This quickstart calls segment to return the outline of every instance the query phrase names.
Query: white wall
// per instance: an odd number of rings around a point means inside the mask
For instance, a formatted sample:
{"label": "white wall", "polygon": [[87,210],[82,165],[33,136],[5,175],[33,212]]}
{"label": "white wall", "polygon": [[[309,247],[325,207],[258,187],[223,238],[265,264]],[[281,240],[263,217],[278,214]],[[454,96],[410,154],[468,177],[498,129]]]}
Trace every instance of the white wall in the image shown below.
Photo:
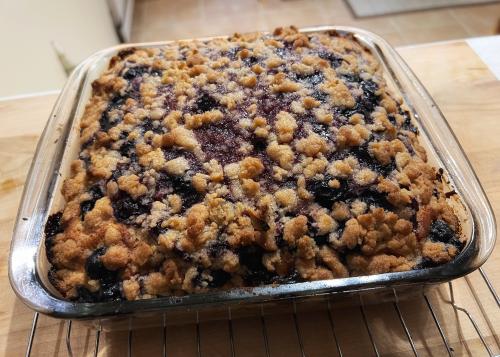
{"label": "white wall", "polygon": [[66,80],[66,75],[63,67],[60,63],[50,41],[55,41],[65,53],[70,61],[76,64],[84,59],[95,51],[117,44],[118,40],[115,34],[110,14],[105,0],[0,0],[0,97],[52,90],[61,88]]}

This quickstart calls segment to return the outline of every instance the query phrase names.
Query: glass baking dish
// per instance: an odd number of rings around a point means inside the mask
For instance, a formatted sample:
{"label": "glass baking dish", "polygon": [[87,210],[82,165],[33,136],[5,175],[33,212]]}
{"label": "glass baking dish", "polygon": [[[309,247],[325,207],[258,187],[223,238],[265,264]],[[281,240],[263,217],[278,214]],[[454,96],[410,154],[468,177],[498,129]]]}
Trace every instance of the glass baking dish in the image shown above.
{"label": "glass baking dish", "polygon": [[61,185],[68,173],[71,160],[77,157],[79,150],[79,134],[78,123],[91,92],[91,82],[101,74],[114,54],[131,47],[138,48],[163,46],[169,42],[123,45],[110,48],[95,54],[79,65],[72,74],[57,101],[41,137],[28,175],[13,234],[9,264],[9,275],[11,284],[18,297],[31,308],[39,312],[59,318],[88,319],[144,314],[169,311],[184,311],[203,308],[214,309],[223,306],[247,306],[254,303],[268,303],[290,298],[319,296],[357,292],[418,290],[428,285],[449,281],[472,272],[484,263],[493,249],[496,237],[496,224],[490,205],[478,180],[463,151],[439,109],[415,76],[391,46],[378,36],[363,30],[347,27],[328,26],[302,29],[301,32],[336,31],[350,33],[373,53],[382,65],[386,81],[395,94],[402,97],[408,106],[420,133],[421,144],[426,148],[430,160],[435,166],[444,168],[449,184],[458,194],[451,197],[453,206],[461,219],[463,232],[467,237],[467,243],[460,255],[447,264],[432,268],[367,276],[222,291],[144,300],[95,303],[78,303],[63,300],[47,279],[49,264],[46,257],[43,241],[43,228],[48,215],[62,208]]}

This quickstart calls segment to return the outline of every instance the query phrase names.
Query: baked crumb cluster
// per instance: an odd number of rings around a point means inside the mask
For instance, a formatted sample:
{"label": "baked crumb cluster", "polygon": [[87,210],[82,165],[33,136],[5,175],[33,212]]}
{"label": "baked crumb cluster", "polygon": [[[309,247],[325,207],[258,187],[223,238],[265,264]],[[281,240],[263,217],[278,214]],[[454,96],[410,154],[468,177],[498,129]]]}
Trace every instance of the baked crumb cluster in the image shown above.
{"label": "baked crumb cluster", "polygon": [[93,93],[81,121],[81,149],[79,159],[73,162],[71,176],[65,180],[62,191],[66,204],[62,211],[49,217],[46,227],[46,251],[53,266],[49,277],[54,286],[67,299],[90,302],[124,299],[131,300],[199,292],[215,288],[246,287],[404,271],[443,264],[454,258],[463,246],[458,219],[448,203],[441,172],[429,164],[406,105],[388,92],[378,61],[350,35],[334,32],[302,34],[292,27],[276,29],[273,34],[247,34],[201,42],[177,42],[158,48],[124,50],[112,59],[108,70],[93,83]]}

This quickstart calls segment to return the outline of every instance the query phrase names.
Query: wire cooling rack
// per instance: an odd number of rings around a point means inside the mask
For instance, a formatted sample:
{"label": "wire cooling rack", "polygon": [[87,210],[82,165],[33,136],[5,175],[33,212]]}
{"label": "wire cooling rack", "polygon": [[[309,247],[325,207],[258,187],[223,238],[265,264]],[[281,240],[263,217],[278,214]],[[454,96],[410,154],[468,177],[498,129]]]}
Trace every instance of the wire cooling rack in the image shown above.
{"label": "wire cooling rack", "polygon": [[[494,327],[500,324],[494,315],[500,312],[500,299],[490,280],[483,269],[479,269],[480,282],[487,287],[479,297],[468,276],[447,284],[447,296],[443,301],[450,307],[457,318],[462,314],[462,318],[469,321],[471,326],[469,330],[480,343],[472,349],[468,347],[458,351],[456,343],[452,343],[443,326],[449,318],[441,316],[436,305],[429,296],[429,292],[423,291],[418,300],[411,302],[412,306],[419,302],[425,307],[437,332],[441,350],[437,350],[435,345],[432,350],[417,347],[422,345],[422,336],[419,330],[413,332],[407,321],[408,315],[401,306],[402,302],[394,289],[393,294],[393,301],[389,303],[399,322],[400,332],[399,340],[408,346],[404,354],[401,350],[389,353],[381,350],[379,346],[383,339],[377,339],[378,328],[369,317],[368,309],[377,308],[366,304],[361,295],[358,295],[359,301],[356,308],[361,317],[358,329],[365,332],[368,349],[363,355],[398,355],[418,356],[427,355],[469,355],[500,356],[500,343]],[[330,344],[331,352],[325,355],[349,356],[354,355],[350,348],[351,344],[342,344],[338,335],[345,327],[335,324],[336,312],[328,300],[324,311],[331,339],[325,342]],[[262,346],[258,347],[264,356],[269,357],[275,355],[275,350],[271,349],[272,339],[269,332],[269,324],[276,320],[276,315],[272,315],[261,305],[260,314],[254,317],[259,323],[253,324],[254,332],[261,335]],[[291,328],[285,339],[296,340],[297,354],[302,357],[319,354],[308,352],[305,345],[304,328],[299,322],[299,315],[296,302],[292,302],[289,314]],[[240,355],[236,348],[234,320],[231,309],[228,309],[226,318],[218,328],[226,329],[227,341],[223,341],[227,349],[224,354],[232,357]],[[479,306],[474,313],[457,303],[454,284],[465,281]],[[170,340],[168,329],[168,314],[162,314],[163,321],[158,328],[161,336],[156,347],[156,355],[171,356],[168,350],[169,344],[175,344],[179,341]],[[138,343],[144,339],[135,336],[140,330],[134,328],[131,319],[122,342],[121,351],[118,355],[125,355],[129,357],[140,354],[133,352],[134,341]],[[204,355],[220,355],[220,351],[212,353],[203,350],[203,339],[199,312],[195,312],[195,319],[193,326],[195,337],[193,354],[198,357]],[[99,327],[93,332],[93,347],[84,350],[83,355],[98,356],[107,351],[102,335],[109,334]],[[28,339],[25,357],[37,355],[32,348],[37,337],[39,314],[34,312],[32,325]],[[64,339],[67,356],[71,357],[75,355],[72,343],[72,333],[75,329],[73,321],[67,319],[65,323],[65,334]],[[490,336],[486,337],[481,330],[478,320],[489,321]],[[486,310],[481,301],[487,298],[494,301]],[[279,355],[288,355],[280,351]],[[455,322],[447,322],[453,326]],[[255,341],[255,345],[261,342]]]}

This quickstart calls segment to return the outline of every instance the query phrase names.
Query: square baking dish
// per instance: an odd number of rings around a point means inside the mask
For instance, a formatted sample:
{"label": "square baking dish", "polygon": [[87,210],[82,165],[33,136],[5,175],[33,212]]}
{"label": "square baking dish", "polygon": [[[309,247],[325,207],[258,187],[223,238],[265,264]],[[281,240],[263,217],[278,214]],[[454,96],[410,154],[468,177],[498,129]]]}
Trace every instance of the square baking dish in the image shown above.
{"label": "square baking dish", "polygon": [[145,300],[92,303],[78,303],[64,300],[50,284],[47,277],[50,266],[45,253],[43,228],[48,216],[62,207],[61,185],[69,170],[70,162],[77,157],[79,150],[79,121],[91,92],[91,83],[106,69],[111,58],[119,52],[131,48],[160,47],[170,42],[121,45],[98,52],[79,65],[72,74],[57,101],[41,137],[28,175],[13,234],[9,263],[9,276],[12,287],[21,300],[34,310],[54,317],[77,319],[88,319],[134,315],[158,312],[192,310],[278,301],[291,298],[318,296],[359,292],[407,290],[452,280],[467,274],[480,267],[486,260],[493,249],[496,237],[496,224],[490,205],[478,180],[463,151],[439,109],[415,76],[391,46],[381,38],[367,31],[346,27],[329,26],[301,29],[302,32],[336,31],[350,34],[372,52],[381,64],[389,88],[407,104],[420,133],[420,140],[434,166],[444,168],[448,185],[458,193],[450,198],[451,203],[461,220],[462,230],[467,239],[467,244],[459,255],[453,261],[437,267],[397,273],[391,273],[329,280],[230,290]]}

